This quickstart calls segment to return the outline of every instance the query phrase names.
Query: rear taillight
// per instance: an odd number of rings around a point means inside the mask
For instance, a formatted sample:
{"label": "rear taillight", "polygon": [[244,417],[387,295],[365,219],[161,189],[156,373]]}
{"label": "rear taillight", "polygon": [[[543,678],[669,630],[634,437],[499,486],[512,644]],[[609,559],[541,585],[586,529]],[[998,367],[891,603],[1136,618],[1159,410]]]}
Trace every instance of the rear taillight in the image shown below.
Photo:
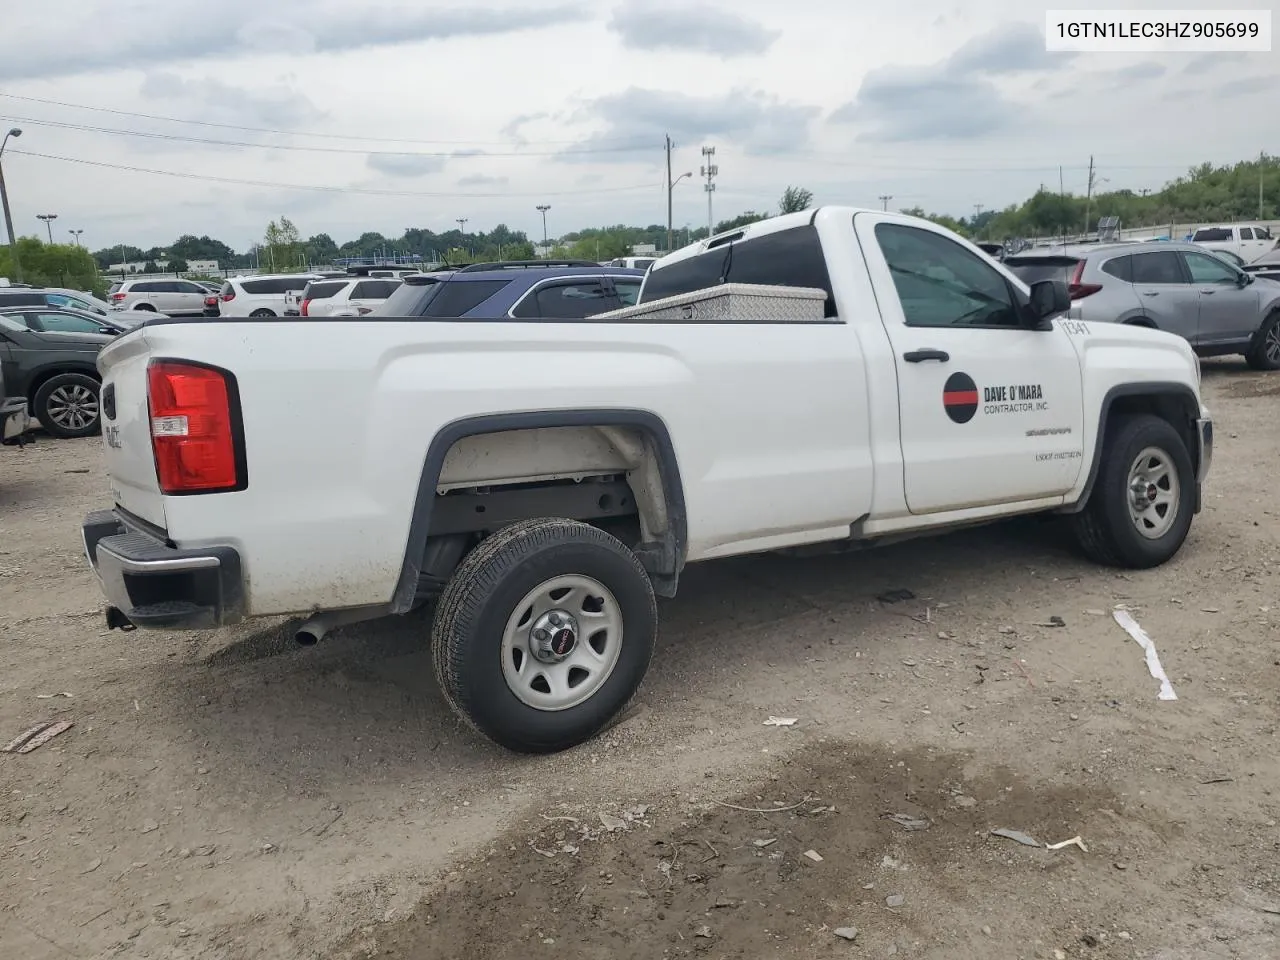
{"label": "rear taillight", "polygon": [[1081,280],[1085,264],[1084,261],[1079,261],[1068,285],[1068,294],[1071,300],[1078,300],[1093,294],[1101,290],[1103,285],[1082,283]]}
{"label": "rear taillight", "polygon": [[228,302],[234,299],[235,295],[234,290],[221,294],[221,301]]}
{"label": "rear taillight", "polygon": [[205,306],[216,306],[219,302],[219,297],[215,296],[210,296],[205,298]]}
{"label": "rear taillight", "polygon": [[112,301],[117,303],[121,302],[125,300],[127,295],[121,292],[111,294]]}
{"label": "rear taillight", "polygon": [[301,316],[308,316],[308,314],[310,299],[305,299],[301,301],[299,310]]}
{"label": "rear taillight", "polygon": [[152,361],[147,370],[152,443],[160,488],[164,494],[204,493],[241,489],[245,482],[243,459],[237,439],[239,410],[235,384],[230,375],[220,370],[180,361]]}

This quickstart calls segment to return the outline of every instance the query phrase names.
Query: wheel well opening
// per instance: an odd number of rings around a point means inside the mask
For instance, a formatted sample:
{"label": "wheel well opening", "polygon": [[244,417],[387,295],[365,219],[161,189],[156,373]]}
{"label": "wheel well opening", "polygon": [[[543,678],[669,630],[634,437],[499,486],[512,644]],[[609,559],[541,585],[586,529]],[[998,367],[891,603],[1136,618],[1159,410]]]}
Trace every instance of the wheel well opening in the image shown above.
{"label": "wheel well opening", "polygon": [[1196,421],[1199,416],[1199,408],[1189,396],[1172,393],[1124,396],[1117,398],[1111,407],[1108,419],[1108,429],[1118,416],[1133,414],[1149,414],[1160,418],[1171,424],[1178,432],[1184,443],[1193,462],[1193,468],[1198,469],[1198,446],[1196,440]]}
{"label": "wheel well opening", "polygon": [[419,580],[419,593],[437,591],[471,548],[500,529],[521,520],[554,517],[583,521],[610,533],[632,550],[649,572],[660,595],[672,593],[682,560],[679,541],[684,531],[676,529],[667,488],[672,465],[663,462],[663,448],[650,430],[641,426],[594,425],[563,427],[537,427],[470,435],[455,442],[444,457],[433,498],[424,559]]}
{"label": "wheel well opening", "polygon": [[1129,325],[1153,329],[1157,329],[1156,324],[1148,318],[1144,317],[1136,317],[1123,321],[1124,325]]}
{"label": "wheel well opening", "polygon": [[81,369],[54,369],[39,373],[28,383],[28,401],[34,407],[36,394],[45,383],[54,378],[66,374],[80,374],[100,383],[100,378],[94,373]]}

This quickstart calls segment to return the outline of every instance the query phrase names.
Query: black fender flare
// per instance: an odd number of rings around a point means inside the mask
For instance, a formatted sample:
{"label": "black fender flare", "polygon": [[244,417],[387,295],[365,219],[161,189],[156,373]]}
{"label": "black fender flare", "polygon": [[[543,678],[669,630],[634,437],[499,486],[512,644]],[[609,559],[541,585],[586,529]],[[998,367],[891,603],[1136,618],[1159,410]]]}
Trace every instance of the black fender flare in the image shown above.
{"label": "black fender flare", "polygon": [[[1168,381],[1139,382],[1112,386],[1105,394],[1100,407],[1097,432],[1088,477],[1080,497],[1075,503],[1064,506],[1061,511],[1068,514],[1079,513],[1085,508],[1094,488],[1100,468],[1105,435],[1112,408],[1118,400],[1133,397],[1167,398],[1172,397],[1186,404],[1194,413],[1192,419],[1199,418],[1200,402],[1194,390],[1186,384]],[[1198,451],[1192,448],[1189,452],[1197,469],[1199,465],[1196,461]],[[1196,508],[1199,512],[1199,490],[1196,494]]]}
{"label": "black fender flare", "polygon": [[449,450],[459,441],[468,437],[506,431],[578,426],[639,428],[652,441],[658,455],[658,467],[667,508],[668,524],[665,540],[651,556],[642,557],[654,577],[655,592],[662,596],[674,596],[679,574],[683,567],[687,543],[687,516],[683,488],[675,451],[667,424],[657,415],[647,410],[602,408],[598,409],[566,409],[481,415],[452,421],[440,429],[432,439],[425,457],[414,503],[402,569],[390,605],[391,613],[406,613],[413,607],[429,533],[431,516],[439,477]]}

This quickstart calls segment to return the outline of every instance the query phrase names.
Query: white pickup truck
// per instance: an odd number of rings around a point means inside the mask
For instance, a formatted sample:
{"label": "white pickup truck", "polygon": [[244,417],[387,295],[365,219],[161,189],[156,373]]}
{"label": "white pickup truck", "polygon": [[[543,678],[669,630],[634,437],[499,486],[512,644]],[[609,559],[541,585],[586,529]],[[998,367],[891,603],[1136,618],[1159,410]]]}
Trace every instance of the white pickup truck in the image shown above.
{"label": "white pickup truck", "polygon": [[261,615],[309,614],[297,638],[312,643],[336,625],[407,612],[434,600],[433,663],[448,700],[478,729],[510,749],[545,753],[580,743],[608,725],[637,691],[655,648],[657,596],[672,597],[685,564],[762,551],[850,547],[1038,512],[1066,514],[1086,554],[1105,564],[1144,569],[1172,558],[1187,536],[1212,457],[1212,424],[1200,398],[1199,363],[1184,339],[1145,328],[1064,320],[1066,289],[1048,280],[1029,288],[966,241],[927,221],[877,211],[826,207],[759,222],[675,252],[652,265],[636,306],[586,320],[462,320],[434,317],[149,322],[109,344],[101,355],[104,450],[114,504],[83,522],[84,546],[108,601],[112,627],[210,628]]}
{"label": "white pickup truck", "polygon": [[1280,247],[1280,242],[1271,236],[1270,227],[1248,224],[1231,224],[1225,225],[1200,227],[1192,233],[1190,240],[1208,249],[1226,251],[1237,255],[1247,264],[1252,264]]}

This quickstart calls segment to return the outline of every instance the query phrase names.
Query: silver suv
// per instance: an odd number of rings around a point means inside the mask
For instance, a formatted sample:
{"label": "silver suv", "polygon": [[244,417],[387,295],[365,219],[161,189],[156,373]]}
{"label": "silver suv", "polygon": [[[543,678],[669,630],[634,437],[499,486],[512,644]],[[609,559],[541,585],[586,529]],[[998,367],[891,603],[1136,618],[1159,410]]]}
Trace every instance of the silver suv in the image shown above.
{"label": "silver suv", "polygon": [[1072,304],[1069,316],[1089,322],[1117,322],[1152,327],[1184,336],[1201,357],[1242,354],[1253,369],[1280,370],[1280,282],[1255,277],[1223,258],[1194,244],[1174,242],[1146,242],[1028,249],[1005,259],[1005,265],[1027,284],[1050,278],[1067,282]]}
{"label": "silver suv", "polygon": [[174,316],[203,316],[205,300],[210,294],[206,288],[192,281],[176,279],[127,279],[113,283],[110,289],[109,298],[113,307],[124,309],[158,312]]}

